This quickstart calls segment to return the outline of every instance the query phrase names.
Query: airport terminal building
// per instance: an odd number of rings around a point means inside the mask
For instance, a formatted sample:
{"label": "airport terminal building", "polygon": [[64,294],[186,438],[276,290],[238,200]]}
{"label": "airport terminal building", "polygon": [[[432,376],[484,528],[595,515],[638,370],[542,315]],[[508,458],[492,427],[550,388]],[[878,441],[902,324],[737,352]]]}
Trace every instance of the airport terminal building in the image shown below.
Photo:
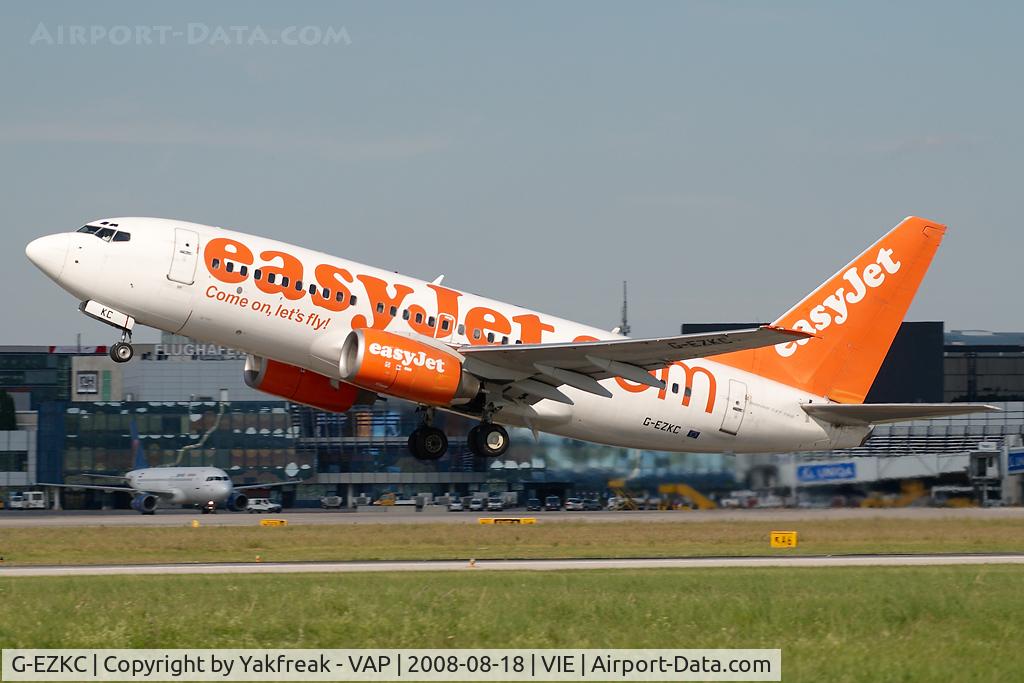
{"label": "airport terminal building", "polygon": [[[287,506],[315,506],[325,494],[368,500],[389,492],[402,495],[513,491],[523,496],[565,495],[582,491],[601,493],[618,487],[649,493],[667,485],[684,484],[723,496],[736,489],[793,492],[800,496],[848,495],[874,488],[898,490],[909,479],[947,487],[967,487],[980,480],[998,498],[996,481],[1014,489],[1006,498],[1019,499],[1018,477],[1001,482],[1011,468],[1005,448],[1019,443],[1024,430],[1024,333],[944,332],[942,322],[905,323],[868,397],[869,402],[985,401],[1000,404],[1005,412],[932,421],[879,426],[863,448],[834,453],[739,456],[638,451],[543,435],[536,441],[526,430],[513,430],[510,451],[494,462],[473,457],[464,442],[473,421],[439,413],[450,440],[449,456],[428,464],[410,456],[406,441],[420,420],[414,405],[393,398],[333,415],[251,390],[243,380],[244,354],[165,334],[160,344],[136,344],[137,358],[127,365],[112,362],[105,347],[0,347],[0,388],[14,397],[19,428],[0,431],[0,497],[42,483],[85,483],[83,473],[122,474],[133,466],[130,427],[136,426],[148,465],[209,465],[225,469],[239,485],[297,480],[302,484],[267,490]],[[64,492],[62,503],[67,508],[127,507],[128,495],[73,490]],[[970,469],[979,449],[991,453],[992,470]],[[732,326],[683,325],[683,333]]]}

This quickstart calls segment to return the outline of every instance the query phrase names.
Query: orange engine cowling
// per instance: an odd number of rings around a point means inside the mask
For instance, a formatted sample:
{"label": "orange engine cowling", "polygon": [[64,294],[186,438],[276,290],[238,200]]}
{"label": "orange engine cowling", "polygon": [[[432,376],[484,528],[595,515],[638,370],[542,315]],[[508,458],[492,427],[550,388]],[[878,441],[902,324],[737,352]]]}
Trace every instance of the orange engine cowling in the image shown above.
{"label": "orange engine cowling", "polygon": [[368,393],[357,387],[293,365],[265,358],[250,355],[246,360],[244,378],[247,385],[257,390],[299,403],[330,412],[345,412],[358,402],[366,402]]}
{"label": "orange engine cowling", "polygon": [[469,402],[480,390],[480,380],[462,370],[462,357],[450,349],[430,344],[408,337],[381,330],[364,328],[352,331],[345,341],[341,351],[340,372],[344,381],[375,392],[380,392],[419,403],[440,406]]}

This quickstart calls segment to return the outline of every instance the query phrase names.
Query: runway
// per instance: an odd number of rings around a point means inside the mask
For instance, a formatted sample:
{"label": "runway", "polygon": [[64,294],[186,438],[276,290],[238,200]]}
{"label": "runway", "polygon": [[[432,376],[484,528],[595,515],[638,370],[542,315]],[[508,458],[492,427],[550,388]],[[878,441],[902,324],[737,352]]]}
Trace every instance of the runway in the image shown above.
{"label": "runway", "polygon": [[866,508],[790,509],[776,508],[685,511],[527,512],[521,509],[493,514],[464,512],[451,514],[442,506],[429,506],[421,513],[410,507],[388,507],[364,508],[351,512],[328,511],[317,509],[291,509],[281,513],[267,515],[221,512],[211,515],[203,515],[194,510],[159,510],[155,515],[145,516],[130,510],[94,511],[0,511],[0,528],[90,526],[185,526],[197,519],[202,526],[238,526],[257,525],[263,518],[286,519],[289,525],[373,524],[477,524],[480,517],[527,516],[535,518],[539,524],[567,522],[607,523],[628,521],[690,523],[734,521],[759,521],[788,522],[886,518],[897,519],[1016,519],[1024,521],[1024,508]]}
{"label": "runway", "polygon": [[295,563],[206,563],[182,564],[50,566],[0,567],[0,577],[148,575],[245,574],[396,572],[437,572],[608,570],[733,568],[878,567],[933,566],[1007,564],[1024,565],[1024,553],[1018,554],[959,554],[891,555],[714,557],[666,558],[486,560],[430,561],[323,562]]}

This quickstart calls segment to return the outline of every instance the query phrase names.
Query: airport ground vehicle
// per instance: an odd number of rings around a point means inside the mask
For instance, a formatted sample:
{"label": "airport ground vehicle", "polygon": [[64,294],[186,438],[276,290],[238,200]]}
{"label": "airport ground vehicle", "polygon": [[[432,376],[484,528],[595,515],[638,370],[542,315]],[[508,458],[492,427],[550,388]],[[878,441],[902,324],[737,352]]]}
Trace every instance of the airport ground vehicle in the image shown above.
{"label": "airport ground vehicle", "polygon": [[283,507],[279,504],[274,502],[267,498],[253,498],[248,501],[246,511],[250,513],[260,513],[269,512],[273,513],[280,512]]}
{"label": "airport ground vehicle", "polygon": [[584,501],[584,511],[600,511],[602,508],[600,501],[596,498],[585,498]]}
{"label": "airport ground vehicle", "polygon": [[483,511],[485,507],[485,503],[483,499],[479,498],[472,498],[469,505],[469,511]]}
{"label": "airport ground vehicle", "polygon": [[561,510],[561,499],[557,496],[549,496],[545,498],[545,503],[544,508],[548,511],[557,511]]}
{"label": "airport ground vehicle", "polygon": [[335,495],[325,496],[320,498],[320,506],[324,509],[334,509],[341,508],[344,502],[343,497]]}
{"label": "airport ground vehicle", "polygon": [[462,502],[460,498],[452,498],[448,505],[448,512],[459,512],[464,511],[465,507]]}
{"label": "airport ground vehicle", "polygon": [[536,498],[528,498],[526,505],[526,511],[541,511],[542,507],[541,501]]}
{"label": "airport ground vehicle", "polygon": [[28,491],[18,494],[12,494],[8,503],[8,507],[13,510],[43,509],[47,509],[47,502],[45,492],[39,491]]}
{"label": "airport ground vehicle", "polygon": [[575,497],[571,497],[566,499],[565,506],[565,511],[584,511],[584,504],[582,499]]}
{"label": "airport ground vehicle", "polygon": [[504,511],[504,505],[502,499],[498,497],[493,496],[488,498],[487,505],[487,511]]}

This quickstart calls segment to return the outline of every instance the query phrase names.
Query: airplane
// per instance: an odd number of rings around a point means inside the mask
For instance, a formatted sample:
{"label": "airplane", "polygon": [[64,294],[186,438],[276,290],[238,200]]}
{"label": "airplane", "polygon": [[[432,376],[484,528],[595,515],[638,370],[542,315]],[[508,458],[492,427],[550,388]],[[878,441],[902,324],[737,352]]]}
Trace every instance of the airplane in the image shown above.
{"label": "airplane", "polygon": [[906,218],[771,324],[749,329],[642,339],[632,338],[443,286],[443,275],[428,282],[279,241],[217,227],[169,219],[129,217],[91,221],[76,231],[42,236],[26,246],[27,258],[80,302],[80,311],[121,331],[109,354],[118,363],[132,359],[131,333],[136,323],[247,352],[244,377],[249,386],[290,401],[337,413],[388,396],[419,403],[423,422],[409,436],[409,451],[426,462],[443,457],[449,447],[446,434],[433,424],[437,409],[480,420],[467,434],[467,447],[478,457],[498,457],[509,447],[506,425],[622,447],[667,451],[743,453],[817,451],[861,446],[877,423],[995,410],[994,406],[969,404],[866,404],[862,403],[947,228],[940,223],[914,216]]}
{"label": "airplane", "polygon": [[89,474],[85,475],[93,478],[123,480],[128,486],[42,483],[41,485],[60,488],[97,490],[107,492],[125,492],[134,494],[131,503],[133,509],[145,515],[154,515],[159,503],[197,507],[205,514],[215,512],[219,504],[229,510],[239,512],[245,511],[248,504],[248,497],[241,491],[296,484],[297,481],[235,486],[226,472],[216,467],[149,467],[142,448],[136,425],[133,419],[130,425],[132,444],[135,456],[133,469],[121,476],[115,475]]}

